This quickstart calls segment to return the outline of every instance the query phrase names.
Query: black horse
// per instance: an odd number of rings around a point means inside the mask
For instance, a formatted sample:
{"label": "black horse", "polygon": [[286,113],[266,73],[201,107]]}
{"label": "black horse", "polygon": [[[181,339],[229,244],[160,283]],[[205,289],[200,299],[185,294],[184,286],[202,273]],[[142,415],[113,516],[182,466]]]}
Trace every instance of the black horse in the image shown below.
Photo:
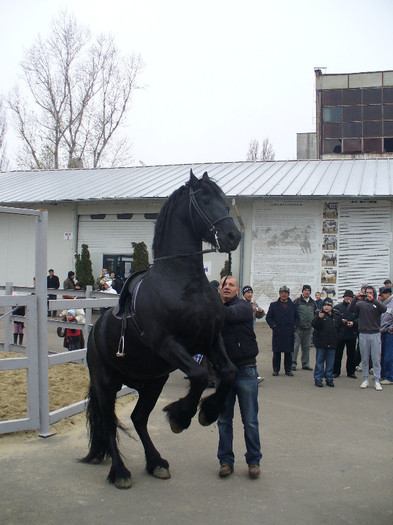
{"label": "black horse", "polygon": [[[168,378],[170,372],[180,368],[190,379],[190,387],[186,396],[165,407],[172,431],[179,432],[188,428],[200,402],[199,421],[202,425],[208,425],[215,421],[224,407],[226,396],[236,377],[236,369],[227,356],[220,333],[223,324],[224,310],[218,294],[209,285],[203,266],[202,240],[209,242],[220,252],[229,252],[237,248],[241,236],[226,208],[223,193],[205,172],[200,180],[191,171],[190,180],[174,192],[165,203],[157,219],[153,244],[154,264],[145,274],[136,276],[137,286],[133,292],[132,282],[127,281],[122,291],[118,308],[107,310],[95,323],[88,339],[87,358],[90,375],[89,401],[87,411],[90,439],[89,454],[80,461],[98,463],[108,456],[113,459],[108,479],[119,488],[130,488],[131,474],[122,461],[117,445],[117,427],[121,427],[115,415],[116,394],[124,384],[138,391],[139,397],[131,418],[145,450],[147,472],[161,479],[170,478],[169,465],[153,445],[147,430],[147,421]],[[205,368],[196,363],[192,356],[198,353],[206,355],[220,373],[221,379],[216,392],[200,401],[201,395],[207,384],[207,373]]]}

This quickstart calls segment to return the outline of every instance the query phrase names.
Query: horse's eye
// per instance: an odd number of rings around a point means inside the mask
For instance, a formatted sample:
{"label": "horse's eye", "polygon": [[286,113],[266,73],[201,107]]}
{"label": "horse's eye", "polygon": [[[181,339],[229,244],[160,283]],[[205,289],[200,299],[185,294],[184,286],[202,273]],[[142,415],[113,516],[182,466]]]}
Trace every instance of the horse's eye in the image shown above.
{"label": "horse's eye", "polygon": [[208,194],[202,194],[202,198],[201,199],[204,204],[207,205],[210,203],[210,195]]}

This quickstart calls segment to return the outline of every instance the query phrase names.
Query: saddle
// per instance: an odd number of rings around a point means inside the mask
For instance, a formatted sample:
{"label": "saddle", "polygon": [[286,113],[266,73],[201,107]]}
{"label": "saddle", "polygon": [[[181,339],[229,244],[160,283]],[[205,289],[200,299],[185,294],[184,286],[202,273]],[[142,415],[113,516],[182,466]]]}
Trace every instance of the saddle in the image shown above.
{"label": "saddle", "polygon": [[125,341],[125,335],[127,327],[127,319],[131,318],[132,321],[137,332],[142,339],[144,333],[139,324],[136,312],[136,300],[139,288],[148,270],[136,272],[128,277],[120,293],[118,304],[114,307],[112,312],[116,319],[122,319],[122,327],[117,354],[118,357],[124,357]]}

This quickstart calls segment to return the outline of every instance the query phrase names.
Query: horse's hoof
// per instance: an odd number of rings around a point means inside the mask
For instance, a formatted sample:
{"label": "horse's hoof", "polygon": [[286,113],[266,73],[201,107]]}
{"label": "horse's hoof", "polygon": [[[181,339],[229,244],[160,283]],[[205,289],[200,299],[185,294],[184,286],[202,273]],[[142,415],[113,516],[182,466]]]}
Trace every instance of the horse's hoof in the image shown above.
{"label": "horse's hoof", "polygon": [[159,479],[170,479],[171,477],[171,475],[169,470],[170,469],[158,466],[153,470],[153,476]]}
{"label": "horse's hoof", "polygon": [[127,478],[120,478],[116,480],[115,480],[114,484],[116,488],[121,489],[127,489],[131,488],[132,484],[131,477]]}
{"label": "horse's hoof", "polygon": [[178,424],[173,419],[169,419],[170,426],[171,430],[175,433],[180,433],[185,429],[182,427]]}
{"label": "horse's hoof", "polygon": [[200,425],[204,426],[208,426],[211,424],[206,417],[205,413],[202,411],[200,411],[198,415],[198,420],[200,424]]}

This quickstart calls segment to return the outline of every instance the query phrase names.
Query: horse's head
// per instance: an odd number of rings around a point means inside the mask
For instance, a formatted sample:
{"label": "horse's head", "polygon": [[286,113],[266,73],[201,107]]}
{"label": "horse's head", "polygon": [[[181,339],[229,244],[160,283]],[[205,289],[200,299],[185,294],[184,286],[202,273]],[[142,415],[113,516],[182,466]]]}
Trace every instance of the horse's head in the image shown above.
{"label": "horse's head", "polygon": [[198,235],[205,241],[210,243],[217,248],[219,252],[229,252],[236,249],[241,239],[241,234],[233,220],[229,215],[225,202],[223,193],[216,183],[211,180],[206,171],[200,180],[190,171],[189,194],[190,201],[189,206],[190,216],[194,231]]}

